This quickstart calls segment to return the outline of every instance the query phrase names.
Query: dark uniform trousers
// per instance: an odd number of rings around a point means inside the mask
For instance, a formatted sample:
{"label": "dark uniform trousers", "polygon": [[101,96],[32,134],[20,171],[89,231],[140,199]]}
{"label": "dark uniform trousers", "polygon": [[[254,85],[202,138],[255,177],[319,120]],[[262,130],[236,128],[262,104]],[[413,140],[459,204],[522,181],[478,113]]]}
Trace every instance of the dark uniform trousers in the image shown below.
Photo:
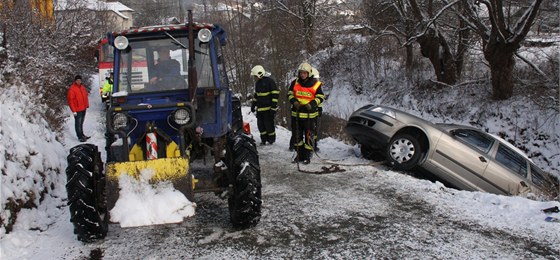
{"label": "dark uniform trousers", "polygon": [[274,120],[276,111],[271,110],[267,110],[265,111],[257,111],[257,124],[260,134],[262,144],[263,143],[268,142],[271,144],[275,142],[276,138],[275,129],[275,125]]}

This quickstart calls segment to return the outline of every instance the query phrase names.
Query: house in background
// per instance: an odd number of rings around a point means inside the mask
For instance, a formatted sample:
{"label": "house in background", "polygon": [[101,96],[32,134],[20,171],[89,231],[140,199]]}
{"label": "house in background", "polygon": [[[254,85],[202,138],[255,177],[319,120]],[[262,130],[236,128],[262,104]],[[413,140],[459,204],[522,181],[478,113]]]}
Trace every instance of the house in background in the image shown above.
{"label": "house in background", "polygon": [[105,4],[106,10],[108,17],[108,21],[115,26],[115,30],[121,30],[128,29],[133,26],[133,14],[134,10],[119,2],[106,2]]}
{"label": "house in background", "polygon": [[134,10],[119,2],[114,1],[112,2],[107,2],[99,0],[55,0],[54,9],[56,13],[65,13],[75,11],[83,11],[85,10],[90,11],[104,17],[109,30],[114,31],[127,29],[133,26],[133,15]]}

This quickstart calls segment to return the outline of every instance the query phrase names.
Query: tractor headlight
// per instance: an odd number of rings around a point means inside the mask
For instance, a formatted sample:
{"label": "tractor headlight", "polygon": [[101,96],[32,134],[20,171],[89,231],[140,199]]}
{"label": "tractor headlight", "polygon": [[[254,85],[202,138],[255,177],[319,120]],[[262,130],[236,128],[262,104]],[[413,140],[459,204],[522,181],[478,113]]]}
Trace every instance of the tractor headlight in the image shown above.
{"label": "tractor headlight", "polygon": [[123,50],[127,48],[129,44],[129,43],[128,39],[124,36],[119,36],[114,39],[114,46],[119,50]]}
{"label": "tractor headlight", "polygon": [[125,129],[128,123],[128,119],[125,113],[117,113],[113,115],[113,121],[112,119],[114,129]]}
{"label": "tractor headlight", "polygon": [[198,38],[201,42],[206,43],[210,41],[212,37],[211,31],[208,29],[204,28],[204,29],[199,30],[198,34]]}
{"label": "tractor headlight", "polygon": [[183,108],[178,108],[180,109],[175,110],[173,114],[173,119],[175,123],[179,125],[183,125],[187,124],[191,120],[191,116],[188,110]]}

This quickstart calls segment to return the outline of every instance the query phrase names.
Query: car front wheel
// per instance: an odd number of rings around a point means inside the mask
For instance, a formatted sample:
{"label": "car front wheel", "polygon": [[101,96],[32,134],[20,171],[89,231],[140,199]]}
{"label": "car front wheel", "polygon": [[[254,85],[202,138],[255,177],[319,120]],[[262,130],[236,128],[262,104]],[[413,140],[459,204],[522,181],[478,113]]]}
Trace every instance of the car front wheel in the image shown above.
{"label": "car front wheel", "polygon": [[421,151],[420,142],[414,137],[408,134],[396,134],[391,140],[388,146],[387,151],[387,158],[396,170],[409,170],[413,168],[417,165],[421,155]]}

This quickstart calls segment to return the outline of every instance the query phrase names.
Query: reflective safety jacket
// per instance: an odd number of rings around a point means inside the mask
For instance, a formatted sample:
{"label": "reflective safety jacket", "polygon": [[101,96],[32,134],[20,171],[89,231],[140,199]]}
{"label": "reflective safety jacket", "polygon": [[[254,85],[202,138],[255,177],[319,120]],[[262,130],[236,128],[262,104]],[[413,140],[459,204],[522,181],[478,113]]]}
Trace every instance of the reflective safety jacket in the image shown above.
{"label": "reflective safety jacket", "polygon": [[111,79],[107,79],[104,84],[102,88],[102,94],[108,93],[112,92],[113,85],[113,81]]}
{"label": "reflective safety jacket", "polygon": [[[323,102],[325,97],[321,87],[322,83],[314,78],[308,78],[303,81],[298,78],[293,81],[290,86],[288,93],[288,98],[291,104],[293,104],[297,101],[300,105],[299,109],[292,105],[292,116],[300,118],[314,118],[319,116],[318,108]],[[306,109],[306,104],[310,104],[310,109]]]}
{"label": "reflective safety jacket", "polygon": [[276,110],[278,101],[279,91],[275,82],[272,78],[268,77],[263,77],[257,81],[256,80],[255,87],[255,92],[252,101],[252,107],[256,107],[257,112],[272,110]]}

